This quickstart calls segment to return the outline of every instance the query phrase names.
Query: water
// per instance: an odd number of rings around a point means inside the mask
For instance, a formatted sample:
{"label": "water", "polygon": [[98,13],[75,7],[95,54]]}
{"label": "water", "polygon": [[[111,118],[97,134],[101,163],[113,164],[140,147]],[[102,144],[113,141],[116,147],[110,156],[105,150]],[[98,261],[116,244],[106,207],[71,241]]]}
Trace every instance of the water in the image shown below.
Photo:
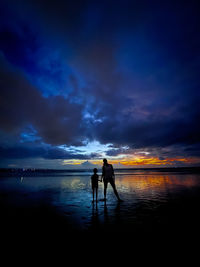
{"label": "water", "polygon": [[199,210],[200,190],[200,173],[191,169],[169,170],[116,170],[116,186],[120,197],[125,201],[119,204],[109,184],[108,188],[107,197],[107,202],[102,201],[103,197],[103,184],[99,182],[99,200],[97,204],[92,202],[92,194],[90,180],[91,171],[71,172],[59,172],[11,173],[1,174],[0,183],[0,200],[2,217],[1,221],[9,231],[23,231],[24,228],[29,232],[42,230],[43,232],[48,225],[51,229],[51,234],[53,231],[72,232],[78,232],[103,233],[108,232],[113,233],[134,234],[155,233],[159,234],[175,232],[197,232],[199,223],[198,214]]}

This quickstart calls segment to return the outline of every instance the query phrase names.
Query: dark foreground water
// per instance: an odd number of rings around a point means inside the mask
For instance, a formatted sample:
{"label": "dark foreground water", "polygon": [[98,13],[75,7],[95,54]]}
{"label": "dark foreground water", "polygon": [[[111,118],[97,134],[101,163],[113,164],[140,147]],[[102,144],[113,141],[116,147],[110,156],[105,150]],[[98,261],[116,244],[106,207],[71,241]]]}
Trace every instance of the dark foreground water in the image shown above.
{"label": "dark foreground water", "polygon": [[91,236],[98,242],[99,238],[107,240],[115,238],[116,242],[122,238],[134,243],[139,240],[144,240],[149,242],[158,237],[163,240],[169,239],[172,243],[190,237],[198,240],[200,223],[199,216],[200,194],[200,174],[198,169],[179,169],[177,170],[126,170],[116,171],[116,185],[119,193],[124,202],[118,203],[109,184],[108,189],[107,202],[102,201],[103,195],[103,184],[99,183],[99,200],[97,204],[92,202],[92,194],[90,180],[91,172],[63,172],[11,173],[1,173],[0,184],[1,226],[1,232],[6,240],[10,243],[17,240],[21,240],[23,235],[28,239],[25,242],[31,238],[36,238],[37,240],[48,239],[51,243],[53,237],[61,238],[66,242],[76,242],[79,237],[86,239]]}

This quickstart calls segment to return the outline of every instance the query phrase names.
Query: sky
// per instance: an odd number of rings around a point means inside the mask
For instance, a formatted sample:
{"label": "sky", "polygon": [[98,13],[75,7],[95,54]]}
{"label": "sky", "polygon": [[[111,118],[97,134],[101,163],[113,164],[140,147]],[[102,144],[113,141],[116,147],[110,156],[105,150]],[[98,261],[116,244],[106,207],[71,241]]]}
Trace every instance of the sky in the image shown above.
{"label": "sky", "polygon": [[199,29],[200,21],[198,1],[161,1],[95,0],[91,1],[19,0],[1,0],[0,7],[0,168],[56,168],[60,169],[89,167],[102,164],[102,159],[105,158],[116,167],[159,167],[200,166],[200,128],[199,124],[200,112],[199,104],[200,88],[200,38]]}

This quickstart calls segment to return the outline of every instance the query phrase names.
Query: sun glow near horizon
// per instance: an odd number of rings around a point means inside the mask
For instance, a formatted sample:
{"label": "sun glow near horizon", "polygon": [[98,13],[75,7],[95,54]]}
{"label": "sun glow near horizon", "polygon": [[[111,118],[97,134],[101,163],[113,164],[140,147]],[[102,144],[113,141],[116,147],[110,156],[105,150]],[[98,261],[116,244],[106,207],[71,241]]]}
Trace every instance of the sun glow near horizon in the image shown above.
{"label": "sun glow near horizon", "polygon": [[[172,167],[189,166],[193,164],[195,164],[194,165],[199,163],[199,159],[197,158],[169,158],[161,159],[157,157],[153,157],[141,156],[142,157],[136,156],[130,157],[130,155],[128,158],[122,157],[124,158],[115,158],[107,157],[108,160],[110,164],[112,164],[117,167],[146,167]],[[99,165],[97,166],[102,165],[102,159],[87,160],[77,160],[73,159],[75,160],[63,160],[63,165],[83,166],[87,167],[87,162],[88,164]]]}

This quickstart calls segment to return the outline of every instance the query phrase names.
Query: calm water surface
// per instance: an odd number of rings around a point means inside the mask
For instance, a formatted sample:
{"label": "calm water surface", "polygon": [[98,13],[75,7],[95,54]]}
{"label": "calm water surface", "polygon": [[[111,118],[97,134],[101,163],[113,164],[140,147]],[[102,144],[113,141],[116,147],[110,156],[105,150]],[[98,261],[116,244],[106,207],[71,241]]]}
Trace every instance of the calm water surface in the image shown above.
{"label": "calm water surface", "polygon": [[[2,176],[0,179],[0,193],[2,210],[4,218],[16,220],[23,218],[20,223],[27,222],[27,218],[45,215],[47,210],[55,216],[62,218],[68,228],[86,231],[102,230],[127,232],[140,230],[145,231],[153,231],[159,227],[170,227],[175,228],[184,223],[184,228],[187,224],[188,229],[194,226],[198,223],[197,216],[199,207],[200,193],[200,173],[178,172],[147,171],[143,170],[131,171],[116,171],[116,185],[119,193],[124,202],[118,203],[110,185],[108,187],[107,202],[102,201],[103,197],[103,184],[99,182],[99,200],[97,204],[92,204],[92,194],[90,180],[90,172],[57,173],[39,174],[32,176],[25,176],[17,175],[14,177],[6,177]],[[52,220],[50,215],[47,220]]]}

